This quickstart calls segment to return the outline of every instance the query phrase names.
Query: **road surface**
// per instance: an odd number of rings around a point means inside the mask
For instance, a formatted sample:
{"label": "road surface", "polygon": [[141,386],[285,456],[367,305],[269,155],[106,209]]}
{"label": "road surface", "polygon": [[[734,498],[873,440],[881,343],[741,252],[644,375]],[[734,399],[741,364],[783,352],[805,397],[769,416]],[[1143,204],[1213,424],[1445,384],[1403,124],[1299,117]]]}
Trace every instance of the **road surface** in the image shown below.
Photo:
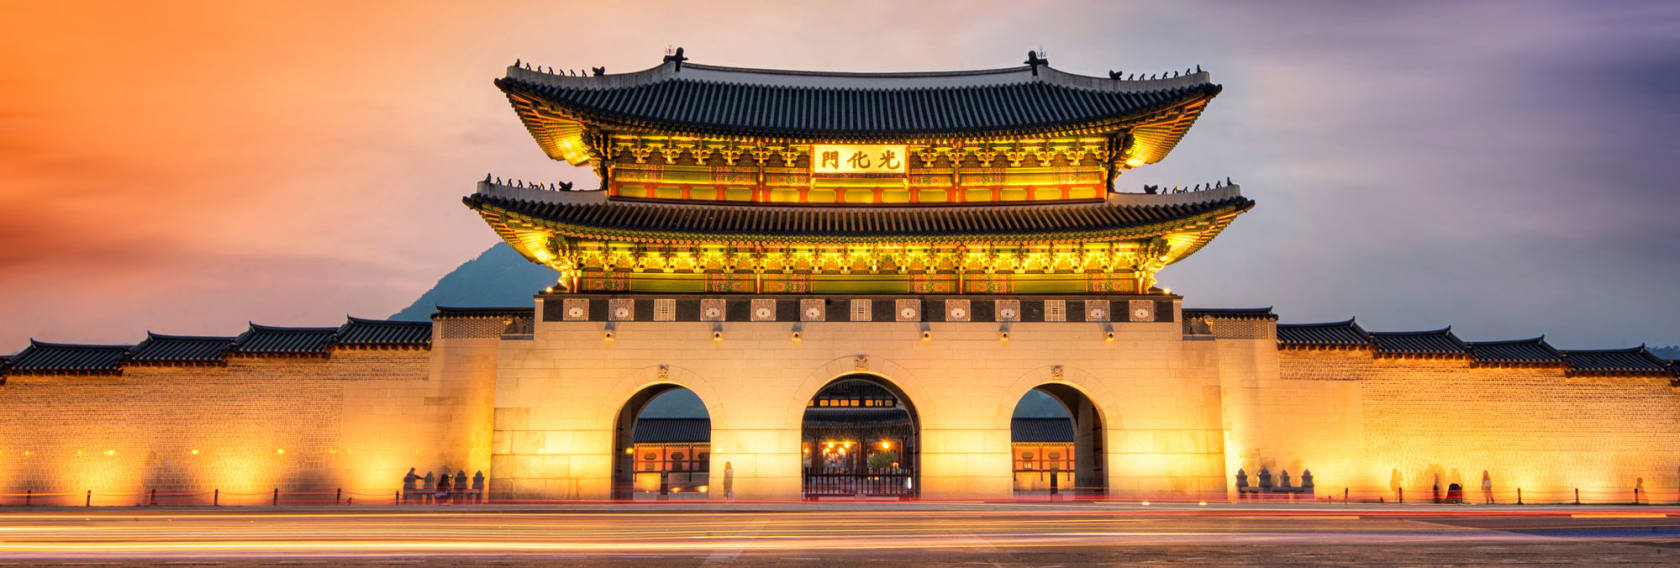
{"label": "road surface", "polygon": [[1680,507],[1521,507],[1309,505],[1305,506],[1046,504],[779,504],[723,505],[655,504],[512,508],[204,509],[48,509],[0,508],[0,565],[219,565],[224,566],[382,564],[406,565],[811,566],[885,564],[928,566],[1034,566],[1157,563],[1172,565],[1252,564],[1273,565],[1419,564],[1468,566],[1495,563],[1624,564],[1673,565],[1680,562]]}

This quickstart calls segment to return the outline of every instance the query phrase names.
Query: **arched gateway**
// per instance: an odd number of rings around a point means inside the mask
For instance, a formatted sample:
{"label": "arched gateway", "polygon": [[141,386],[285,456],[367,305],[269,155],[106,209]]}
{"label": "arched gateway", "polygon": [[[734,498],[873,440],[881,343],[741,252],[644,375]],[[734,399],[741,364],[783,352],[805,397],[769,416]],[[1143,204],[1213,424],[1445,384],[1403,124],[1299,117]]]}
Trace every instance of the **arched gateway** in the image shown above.
{"label": "arched gateway", "polygon": [[[1218,369],[1180,364],[1188,349],[1177,296],[1155,286],[1155,272],[1197,251],[1253,204],[1233,185],[1218,182],[1187,190],[1116,191],[1118,175],[1164,158],[1221,89],[1202,72],[1151,80],[1073,75],[1034,55],[1020,67],[964,72],[871,74],[792,72],[707,66],[674,55],[653,69],[582,77],[515,65],[496,81],[543,152],[601,173],[600,186],[577,189],[487,178],[466,201],[521,255],[559,271],[558,283],[538,295],[530,335],[498,347],[496,405],[506,410],[494,479],[515,496],[627,497],[650,486],[638,468],[636,411],[664,385],[613,401],[599,379],[673,364],[701,382],[712,420],[706,434],[666,443],[704,444],[706,459],[687,449],[683,467],[706,467],[709,498],[1007,498],[1015,492],[1016,463],[1007,413],[1021,394],[1016,380],[1031,373],[1072,416],[1069,489],[1080,496],[1115,495],[1115,487],[1190,494],[1222,491],[1225,471],[1216,446]],[[1106,393],[1129,392],[1127,419],[1141,434],[1126,437],[1125,460],[1109,450],[1119,424],[1099,416],[1091,399],[1040,372],[1064,367],[1102,370],[1082,379]],[[865,370],[871,357],[903,366],[915,384]],[[814,371],[854,361],[857,373]],[[590,418],[616,408],[608,429]],[[813,392],[810,376],[834,377]]]}
{"label": "arched gateway", "polygon": [[881,497],[914,498],[919,485],[917,477],[920,445],[916,412],[908,397],[893,384],[876,375],[859,373],[840,377],[822,388],[808,403],[802,419],[801,450],[802,492],[806,499],[832,497]]}

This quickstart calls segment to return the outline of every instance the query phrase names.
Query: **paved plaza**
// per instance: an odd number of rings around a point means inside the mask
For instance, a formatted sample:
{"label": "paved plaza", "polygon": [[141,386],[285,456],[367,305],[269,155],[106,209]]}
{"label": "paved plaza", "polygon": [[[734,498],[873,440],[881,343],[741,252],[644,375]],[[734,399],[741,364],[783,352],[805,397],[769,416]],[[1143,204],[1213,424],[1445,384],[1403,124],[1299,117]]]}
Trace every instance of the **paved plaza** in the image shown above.
{"label": "paved plaza", "polygon": [[1680,507],[1578,507],[1137,505],[1087,504],[764,504],[579,505],[562,507],[292,509],[0,509],[0,565],[218,565],[223,566],[385,564],[433,566],[508,565],[692,566],[722,564],[749,566],[848,566],[884,563],[924,566],[1057,566],[1153,563],[1172,565],[1341,565],[1359,563],[1388,565],[1591,564],[1672,565],[1680,549]]}

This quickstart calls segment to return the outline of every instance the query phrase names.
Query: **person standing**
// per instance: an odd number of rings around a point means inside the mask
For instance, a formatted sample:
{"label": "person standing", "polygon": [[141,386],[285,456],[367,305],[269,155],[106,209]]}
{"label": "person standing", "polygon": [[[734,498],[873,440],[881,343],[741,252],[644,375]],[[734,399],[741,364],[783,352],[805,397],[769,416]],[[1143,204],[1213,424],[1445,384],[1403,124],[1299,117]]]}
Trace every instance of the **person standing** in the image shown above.
{"label": "person standing", "polygon": [[732,462],[726,461],[724,473],[724,489],[726,500],[731,501],[733,500],[733,473]]}
{"label": "person standing", "polygon": [[1484,469],[1482,483],[1482,490],[1485,504],[1493,504],[1494,502],[1492,488],[1493,486],[1489,472]]}
{"label": "person standing", "polygon": [[403,503],[408,503],[416,488],[417,483],[420,478],[415,472],[415,468],[412,467],[403,478]]}

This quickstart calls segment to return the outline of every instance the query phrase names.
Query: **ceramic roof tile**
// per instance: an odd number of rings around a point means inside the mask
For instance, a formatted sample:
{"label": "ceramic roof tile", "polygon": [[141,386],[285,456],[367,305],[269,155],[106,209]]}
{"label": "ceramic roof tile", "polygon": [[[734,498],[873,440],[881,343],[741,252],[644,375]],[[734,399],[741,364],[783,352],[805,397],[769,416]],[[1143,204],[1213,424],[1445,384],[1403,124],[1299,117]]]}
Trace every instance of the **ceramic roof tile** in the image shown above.
{"label": "ceramic roof tile", "polygon": [[688,418],[641,418],[636,421],[633,437],[634,443],[701,443],[710,441],[710,420],[703,418],[694,419]]}
{"label": "ceramic roof tile", "polygon": [[1599,350],[1566,350],[1562,352],[1564,359],[1569,365],[1572,373],[1585,374],[1646,374],[1669,373],[1671,369],[1664,360],[1658,358],[1641,346],[1632,348]]}
{"label": "ceramic roof tile", "polygon": [[223,361],[224,353],[233,348],[236,337],[177,336],[158,334],[148,332],[148,338],[135,347],[127,361],[137,363],[213,363]]}
{"label": "ceramic roof tile", "polygon": [[1451,332],[1450,327],[1437,330],[1398,332],[1370,332],[1378,355],[1465,355],[1469,353],[1467,346]]}
{"label": "ceramic roof tile", "polygon": [[290,355],[323,355],[327,353],[327,348],[334,340],[339,328],[333,327],[283,327],[258,325],[253,323],[245,333],[238,337],[233,352],[247,354]]}
{"label": "ceramic roof tile", "polygon": [[1280,346],[1291,347],[1348,347],[1361,348],[1371,346],[1371,335],[1361,328],[1353,319],[1336,322],[1301,324],[1277,324],[1277,335]]}
{"label": "ceramic roof tile", "polygon": [[1124,205],[1108,203],[1006,205],[927,207],[820,207],[647,203],[629,200],[594,203],[545,203],[505,198],[481,193],[465,197],[465,204],[485,214],[513,214],[592,233],[689,234],[718,238],[769,239],[802,238],[824,240],[872,239],[933,239],[966,236],[1020,236],[1051,238],[1096,233],[1118,233],[1213,214],[1247,211],[1255,202],[1240,196],[1170,205]]}
{"label": "ceramic roof tile", "polygon": [[37,373],[68,373],[113,374],[120,373],[120,365],[133,346],[65,344],[31,341],[30,345],[12,358],[8,374]]}
{"label": "ceramic roof tile", "polygon": [[1012,442],[1074,442],[1073,424],[1071,420],[1066,418],[1013,418],[1011,424]]}
{"label": "ceramic roof tile", "polygon": [[460,307],[436,306],[432,318],[437,319],[462,318],[501,318],[534,317],[534,307]]}
{"label": "ceramic roof tile", "polygon": [[1222,87],[1211,83],[1207,73],[1191,73],[1169,79],[1131,80],[1072,75],[1043,66],[940,73],[834,73],[744,69],[688,64],[679,67],[667,64],[640,72],[599,77],[566,76],[514,68],[494,83],[519,107],[532,99],[598,121],[604,120],[671,131],[840,138],[1028,132],[1090,124],[1162,110],[1217,95]]}
{"label": "ceramic roof tile", "polygon": [[1471,342],[1467,344],[1474,362],[1478,364],[1527,365],[1562,365],[1564,361],[1561,354],[1544,340],[1544,336],[1527,339],[1500,341],[1483,341]]}
{"label": "ceramic roof tile", "polygon": [[351,346],[429,346],[432,338],[432,322],[424,322],[375,320],[350,317],[346,323],[338,329],[334,343],[338,345]]}

